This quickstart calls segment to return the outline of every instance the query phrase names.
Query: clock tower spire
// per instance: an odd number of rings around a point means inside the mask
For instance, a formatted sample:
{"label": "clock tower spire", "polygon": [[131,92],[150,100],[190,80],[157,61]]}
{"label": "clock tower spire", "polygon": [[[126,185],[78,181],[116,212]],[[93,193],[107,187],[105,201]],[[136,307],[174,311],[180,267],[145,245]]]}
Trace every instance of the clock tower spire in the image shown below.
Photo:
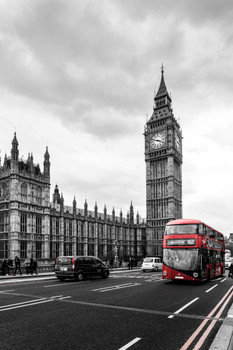
{"label": "clock tower spire", "polygon": [[147,218],[148,254],[162,256],[162,242],[165,226],[168,221],[182,217],[182,173],[181,169],[182,165],[182,136],[180,126],[175,118],[173,114],[171,97],[168,93],[164,77],[164,67],[162,64],[161,71],[161,78],[159,87],[157,93],[154,98],[154,107],[151,117],[146,124],[144,133],[145,139],[146,184],[146,206]]}

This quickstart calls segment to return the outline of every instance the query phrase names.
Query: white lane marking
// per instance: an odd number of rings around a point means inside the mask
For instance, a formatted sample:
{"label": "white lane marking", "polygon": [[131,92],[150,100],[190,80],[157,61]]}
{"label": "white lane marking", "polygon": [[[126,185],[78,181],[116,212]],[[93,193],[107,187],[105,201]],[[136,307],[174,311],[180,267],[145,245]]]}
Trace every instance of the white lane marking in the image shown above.
{"label": "white lane marking", "polygon": [[41,299],[36,299],[23,302],[22,302],[11,304],[0,306],[0,309],[5,308],[11,307],[14,306],[26,304],[30,303],[34,303],[34,302],[46,300],[48,298],[41,298],[43,299],[39,298]]}
{"label": "white lane marking", "polygon": [[94,291],[99,291],[105,289],[103,290],[114,288],[118,288],[120,286],[125,286],[133,284],[131,282],[129,283],[119,285],[115,285],[107,287],[102,287],[97,289],[91,290]]}
{"label": "white lane marking", "polygon": [[5,291],[0,291],[1,294],[3,294],[7,292],[14,292],[16,290],[3,290]]}
{"label": "white lane marking", "polygon": [[205,292],[207,293],[219,285],[217,284],[215,285],[206,291]]}
{"label": "white lane marking", "polygon": [[53,301],[53,299],[51,299],[47,300],[49,299],[37,302],[31,303],[30,303],[22,305],[18,305],[16,306],[10,307],[3,309],[0,310],[0,312],[5,311],[7,311],[15,309],[29,306],[33,306],[38,304],[45,303]]}
{"label": "white lane marking", "polygon": [[58,296],[54,296],[50,297],[51,299],[56,298],[63,297],[63,295],[56,295]]}
{"label": "white lane marking", "polygon": [[77,282],[63,283],[59,284],[61,283],[55,285],[51,285],[43,286],[45,288],[55,287],[66,286],[70,286],[72,284],[79,284],[84,283],[88,283],[91,281],[84,281],[82,282]]}
{"label": "white lane marking", "polygon": [[102,293],[103,292],[107,292],[115,290],[117,290],[125,288],[133,287],[141,285],[141,283],[136,283],[126,286],[118,286],[120,287],[104,290],[99,291]]}
{"label": "white lane marking", "polygon": [[224,278],[221,282],[221,283],[225,281],[226,280],[228,279],[226,278]]}
{"label": "white lane marking", "polygon": [[133,287],[141,285],[141,283],[126,283],[128,284],[116,285],[107,287],[103,287],[98,289],[92,290],[93,291],[102,292],[100,293],[105,292],[116,290],[120,290],[118,289]]}
{"label": "white lane marking", "polygon": [[176,314],[180,313],[182,311],[193,303],[199,299],[198,297],[194,299],[188,303],[178,310],[173,313],[174,314],[167,317],[169,318],[173,318],[175,315]]}
{"label": "white lane marking", "polygon": [[61,300],[71,298],[71,296],[63,296],[65,297],[60,297],[59,300]]}
{"label": "white lane marking", "polygon": [[133,345],[140,340],[142,339],[140,338],[138,338],[138,337],[134,339],[130,342],[123,346],[124,347],[119,348],[119,350],[125,350],[132,346]]}

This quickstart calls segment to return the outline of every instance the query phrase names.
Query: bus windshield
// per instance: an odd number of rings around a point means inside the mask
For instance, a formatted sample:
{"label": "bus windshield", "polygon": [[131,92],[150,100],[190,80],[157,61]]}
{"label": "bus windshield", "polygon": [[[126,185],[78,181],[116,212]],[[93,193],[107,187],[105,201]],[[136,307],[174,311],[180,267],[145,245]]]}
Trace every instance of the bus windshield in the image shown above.
{"label": "bus windshield", "polygon": [[186,224],[182,225],[174,225],[166,226],[165,234],[194,234],[198,233],[198,229],[197,231],[198,225],[196,224]]}
{"label": "bus windshield", "polygon": [[200,267],[198,249],[164,249],[163,254],[163,258],[164,264],[176,270],[185,270],[185,271],[198,269]]}

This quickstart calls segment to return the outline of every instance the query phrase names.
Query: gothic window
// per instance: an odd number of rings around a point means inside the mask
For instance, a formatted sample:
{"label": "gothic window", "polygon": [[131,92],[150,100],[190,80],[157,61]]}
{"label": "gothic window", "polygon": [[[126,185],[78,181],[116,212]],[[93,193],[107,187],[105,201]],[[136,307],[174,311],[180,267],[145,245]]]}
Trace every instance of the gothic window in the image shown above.
{"label": "gothic window", "polygon": [[41,205],[42,201],[42,191],[41,187],[37,187],[36,190],[36,203],[40,205]]}
{"label": "gothic window", "polygon": [[20,221],[20,232],[22,233],[26,233],[27,231],[27,215],[25,214],[21,214]]}
{"label": "gothic window", "polygon": [[42,255],[42,242],[36,242],[36,259],[41,259]]}
{"label": "gothic window", "polygon": [[41,234],[42,232],[42,218],[41,216],[37,216],[36,219],[36,232],[37,234]]}
{"label": "gothic window", "polygon": [[54,219],[50,218],[50,235],[52,235],[53,231],[53,220]]}
{"label": "gothic window", "polygon": [[21,200],[24,202],[28,201],[27,200],[27,184],[25,183],[24,182],[21,186]]}
{"label": "gothic window", "polygon": [[59,235],[59,218],[56,218],[56,235]]}
{"label": "gothic window", "polygon": [[8,258],[8,242],[6,241],[2,241],[4,240],[0,241],[0,259],[4,258]]}
{"label": "gothic window", "polygon": [[23,258],[27,258],[27,242],[25,241],[21,241],[20,244],[20,257]]}
{"label": "gothic window", "polygon": [[102,239],[103,237],[103,225],[101,224],[99,224],[99,239]]}
{"label": "gothic window", "polygon": [[34,203],[34,195],[35,195],[34,191],[34,187],[32,185],[31,190],[31,202]]}
{"label": "gothic window", "polygon": [[84,235],[84,225],[82,221],[80,225],[81,233],[81,237],[85,236]]}
{"label": "gothic window", "polygon": [[72,237],[72,220],[69,220],[69,236]]}
{"label": "gothic window", "polygon": [[65,238],[67,234],[67,223],[65,219],[64,221],[64,234]]}
{"label": "gothic window", "polygon": [[5,222],[4,224],[5,214],[2,212],[0,212],[0,232],[4,232],[5,230]]}
{"label": "gothic window", "polygon": [[7,184],[5,183],[3,183],[2,188],[2,196],[5,200],[7,198],[8,190]]}

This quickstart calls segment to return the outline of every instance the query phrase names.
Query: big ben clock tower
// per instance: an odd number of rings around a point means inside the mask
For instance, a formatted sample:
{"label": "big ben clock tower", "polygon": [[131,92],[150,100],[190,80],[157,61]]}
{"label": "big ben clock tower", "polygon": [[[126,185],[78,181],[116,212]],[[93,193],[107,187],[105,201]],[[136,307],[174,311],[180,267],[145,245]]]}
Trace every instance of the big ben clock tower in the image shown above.
{"label": "big ben clock tower", "polygon": [[161,82],[157,93],[154,98],[154,106],[152,115],[146,124],[144,133],[145,139],[146,182],[146,200],[147,222],[147,254],[150,255],[162,256],[162,243],[163,235],[166,223],[173,219],[182,218],[182,135],[180,126],[174,116],[171,104],[172,100],[167,90],[164,79],[164,68],[162,64],[161,71]]}

